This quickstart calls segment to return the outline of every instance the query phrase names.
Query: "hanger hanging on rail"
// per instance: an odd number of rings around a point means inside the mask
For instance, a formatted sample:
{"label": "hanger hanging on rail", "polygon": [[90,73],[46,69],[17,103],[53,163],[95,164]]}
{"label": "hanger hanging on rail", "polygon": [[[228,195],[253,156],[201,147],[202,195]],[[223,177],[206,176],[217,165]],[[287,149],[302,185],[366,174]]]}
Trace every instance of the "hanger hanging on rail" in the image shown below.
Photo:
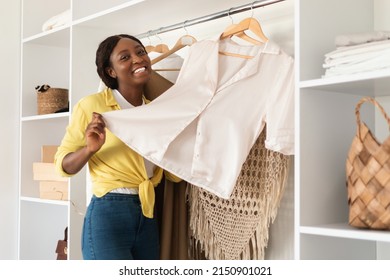
{"label": "hanger hanging on rail", "polygon": [[[237,24],[232,24],[226,28],[224,32],[221,34],[220,39],[221,40],[235,36],[240,38],[253,44],[258,45],[265,43],[269,40],[264,33],[259,22],[253,17],[253,3],[252,5],[252,16],[243,20]],[[253,58],[249,56],[237,54],[220,51],[221,54],[239,57],[244,58]],[[251,37],[247,35],[246,31],[250,31],[262,41],[260,41]]]}
{"label": "hanger hanging on rail", "polygon": [[[254,44],[261,44],[266,42],[269,40],[264,33],[260,24],[254,17],[253,6],[255,2],[253,2],[251,8],[252,13],[251,17],[247,18],[243,20],[237,24],[232,24],[226,28],[220,37],[221,40],[226,38],[230,38],[236,36]],[[247,35],[244,31],[250,31],[254,33],[261,41],[259,41]],[[230,18],[230,14],[229,15]]]}
{"label": "hanger hanging on rail", "polygon": [[165,44],[159,44],[155,46],[151,46],[151,45],[145,47],[145,48],[148,53],[151,52],[165,53],[165,52],[169,51],[169,49],[167,45]]}
{"label": "hanger hanging on rail", "polygon": [[[164,53],[168,51],[169,51],[169,47],[165,44],[161,43],[154,46],[149,43],[149,45],[145,46],[145,50],[149,53],[151,52]],[[158,33],[154,34],[162,41],[160,37],[157,35]],[[150,43],[150,38],[149,41]]]}
{"label": "hanger hanging on rail", "polygon": [[[261,44],[266,42],[270,39],[267,38],[262,30],[260,23],[255,19],[255,18],[251,17],[243,20],[240,23],[231,25],[226,29],[225,30],[220,37],[221,40],[235,36],[237,36],[255,44]],[[245,31],[252,31],[256,36],[262,40],[263,41],[259,41],[252,38],[245,33]]]}
{"label": "hanger hanging on rail", "polygon": [[[246,31],[238,31],[238,33],[235,33],[234,36],[235,36],[248,42],[252,44],[258,45],[259,44],[263,44],[263,42],[255,39],[249,36],[244,32]],[[230,15],[230,11],[232,8],[228,10],[228,16],[230,17],[232,24],[225,29],[224,34],[227,34],[230,32],[231,32],[236,28],[243,28],[238,26],[240,25],[238,24],[234,24],[232,16]],[[261,30],[261,32],[268,41],[263,32]],[[253,9],[252,11],[252,19],[253,17]],[[227,36],[229,37],[232,37],[233,35],[231,36]],[[242,24],[243,24],[243,22],[239,23]],[[221,35],[222,37],[223,35],[223,34]]]}
{"label": "hanger hanging on rail", "polygon": [[[177,41],[173,47],[168,51],[163,53],[159,56],[153,59],[152,58],[151,64],[153,65],[169,56],[173,54],[179,50],[187,46],[190,46],[197,41],[193,36],[189,35],[187,30],[186,27],[186,20],[183,24],[183,27],[186,32],[186,35],[181,36]],[[181,69],[156,69],[156,71],[178,71]]]}
{"label": "hanger hanging on rail", "polygon": [[193,36],[189,35],[185,35],[181,37],[180,37],[172,48],[166,52],[162,53],[163,54],[153,59],[151,62],[152,65],[162,60],[172,54],[176,52],[186,46],[190,46],[191,45],[197,41]]}

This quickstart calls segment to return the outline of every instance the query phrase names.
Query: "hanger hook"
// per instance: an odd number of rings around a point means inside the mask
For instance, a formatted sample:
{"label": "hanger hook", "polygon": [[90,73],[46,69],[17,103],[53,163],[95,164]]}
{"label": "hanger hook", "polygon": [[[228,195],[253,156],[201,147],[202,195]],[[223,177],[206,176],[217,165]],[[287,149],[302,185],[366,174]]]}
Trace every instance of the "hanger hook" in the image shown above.
{"label": "hanger hook", "polygon": [[160,43],[162,43],[162,40],[160,36],[158,36],[158,31],[161,29],[157,29],[159,30],[156,30],[155,36],[160,40]]}
{"label": "hanger hook", "polygon": [[231,24],[235,23],[234,22],[232,17],[230,13],[233,8],[233,7],[228,10],[228,15],[231,20]]}
{"label": "hanger hook", "polygon": [[185,30],[186,34],[187,36],[188,34],[188,30],[186,29],[186,25],[188,21],[189,20],[185,20],[183,23],[183,29]]}
{"label": "hanger hook", "polygon": [[150,37],[151,33],[151,31],[150,29],[147,33],[147,37],[149,42],[149,45],[151,45],[151,41]]}
{"label": "hanger hook", "polygon": [[254,12],[253,8],[255,3],[257,2],[255,0],[251,5],[251,15],[252,19],[254,16]]}
{"label": "hanger hook", "polygon": [[[163,27],[160,27],[158,30],[159,35],[161,32],[162,34]],[[159,38],[162,44],[163,41],[160,36]]]}

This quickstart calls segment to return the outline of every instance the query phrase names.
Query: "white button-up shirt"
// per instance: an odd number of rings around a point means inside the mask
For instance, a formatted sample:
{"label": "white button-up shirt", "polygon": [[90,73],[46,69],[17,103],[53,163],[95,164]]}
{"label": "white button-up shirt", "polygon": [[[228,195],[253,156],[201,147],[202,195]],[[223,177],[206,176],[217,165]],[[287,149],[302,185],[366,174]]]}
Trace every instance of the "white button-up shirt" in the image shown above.
{"label": "white button-up shirt", "polygon": [[[266,124],[266,148],[288,155],[294,154],[294,66],[293,58],[286,54],[274,43],[270,41],[260,46],[242,46],[229,39],[223,40],[208,40],[200,41],[192,45],[185,60],[176,83],[163,94],[145,106],[141,106],[126,110],[108,112],[103,114],[107,124],[107,128],[133,149],[152,162],[188,182],[205,189],[223,198],[229,198],[246,157],[254,143]],[[219,52],[237,53],[249,56],[249,59],[220,54]]]}

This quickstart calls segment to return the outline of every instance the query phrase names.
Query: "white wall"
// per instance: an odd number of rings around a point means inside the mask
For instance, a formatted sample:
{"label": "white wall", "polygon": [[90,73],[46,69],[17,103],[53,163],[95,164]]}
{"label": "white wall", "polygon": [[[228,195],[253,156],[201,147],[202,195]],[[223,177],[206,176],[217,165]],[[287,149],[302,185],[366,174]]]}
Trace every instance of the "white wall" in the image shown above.
{"label": "white wall", "polygon": [[17,253],[18,189],[18,147],[19,123],[18,119],[19,113],[19,92],[20,44],[20,0],[0,0],[0,32],[1,36],[0,55],[0,79],[1,83],[0,98],[0,125],[1,129],[0,144],[0,229],[0,259],[4,260],[17,259]]}

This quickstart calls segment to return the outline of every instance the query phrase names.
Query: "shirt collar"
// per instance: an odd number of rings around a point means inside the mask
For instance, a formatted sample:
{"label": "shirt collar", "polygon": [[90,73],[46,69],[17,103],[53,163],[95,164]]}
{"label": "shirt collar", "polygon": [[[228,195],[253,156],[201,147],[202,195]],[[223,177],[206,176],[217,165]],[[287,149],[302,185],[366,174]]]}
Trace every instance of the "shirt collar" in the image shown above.
{"label": "shirt collar", "polygon": [[[221,90],[226,87],[238,81],[251,76],[257,72],[260,66],[260,59],[263,53],[268,54],[276,55],[280,53],[280,47],[276,44],[270,41],[268,41],[262,45],[256,46],[251,49],[253,50],[247,49],[247,51],[253,55],[253,58],[247,60],[247,63],[235,74],[228,80],[223,84],[218,85],[218,90]],[[235,42],[229,38],[224,40],[220,40],[219,37],[213,40],[209,40],[213,45],[213,50],[209,52],[210,55],[207,62],[206,68],[208,72],[209,81],[214,81],[215,84],[218,84],[218,65],[219,56],[218,54],[222,44],[224,45],[224,49],[229,52],[238,52],[241,47],[244,49],[247,46],[242,46]],[[217,76],[213,77],[212,73],[217,73]]]}
{"label": "shirt collar", "polygon": [[[107,106],[119,106],[119,105],[117,101],[114,96],[112,89],[106,87],[103,91],[105,102]],[[146,104],[150,102],[149,100],[144,97],[146,96],[142,96],[143,100],[143,103]]]}
{"label": "shirt collar", "polygon": [[105,100],[107,106],[117,106],[118,104],[115,98],[114,97],[114,96],[111,89],[107,87],[103,90],[103,92]]}
{"label": "shirt collar", "polygon": [[269,40],[266,44],[264,49],[263,52],[264,53],[277,55],[280,54],[280,48],[277,44],[272,41]]}

